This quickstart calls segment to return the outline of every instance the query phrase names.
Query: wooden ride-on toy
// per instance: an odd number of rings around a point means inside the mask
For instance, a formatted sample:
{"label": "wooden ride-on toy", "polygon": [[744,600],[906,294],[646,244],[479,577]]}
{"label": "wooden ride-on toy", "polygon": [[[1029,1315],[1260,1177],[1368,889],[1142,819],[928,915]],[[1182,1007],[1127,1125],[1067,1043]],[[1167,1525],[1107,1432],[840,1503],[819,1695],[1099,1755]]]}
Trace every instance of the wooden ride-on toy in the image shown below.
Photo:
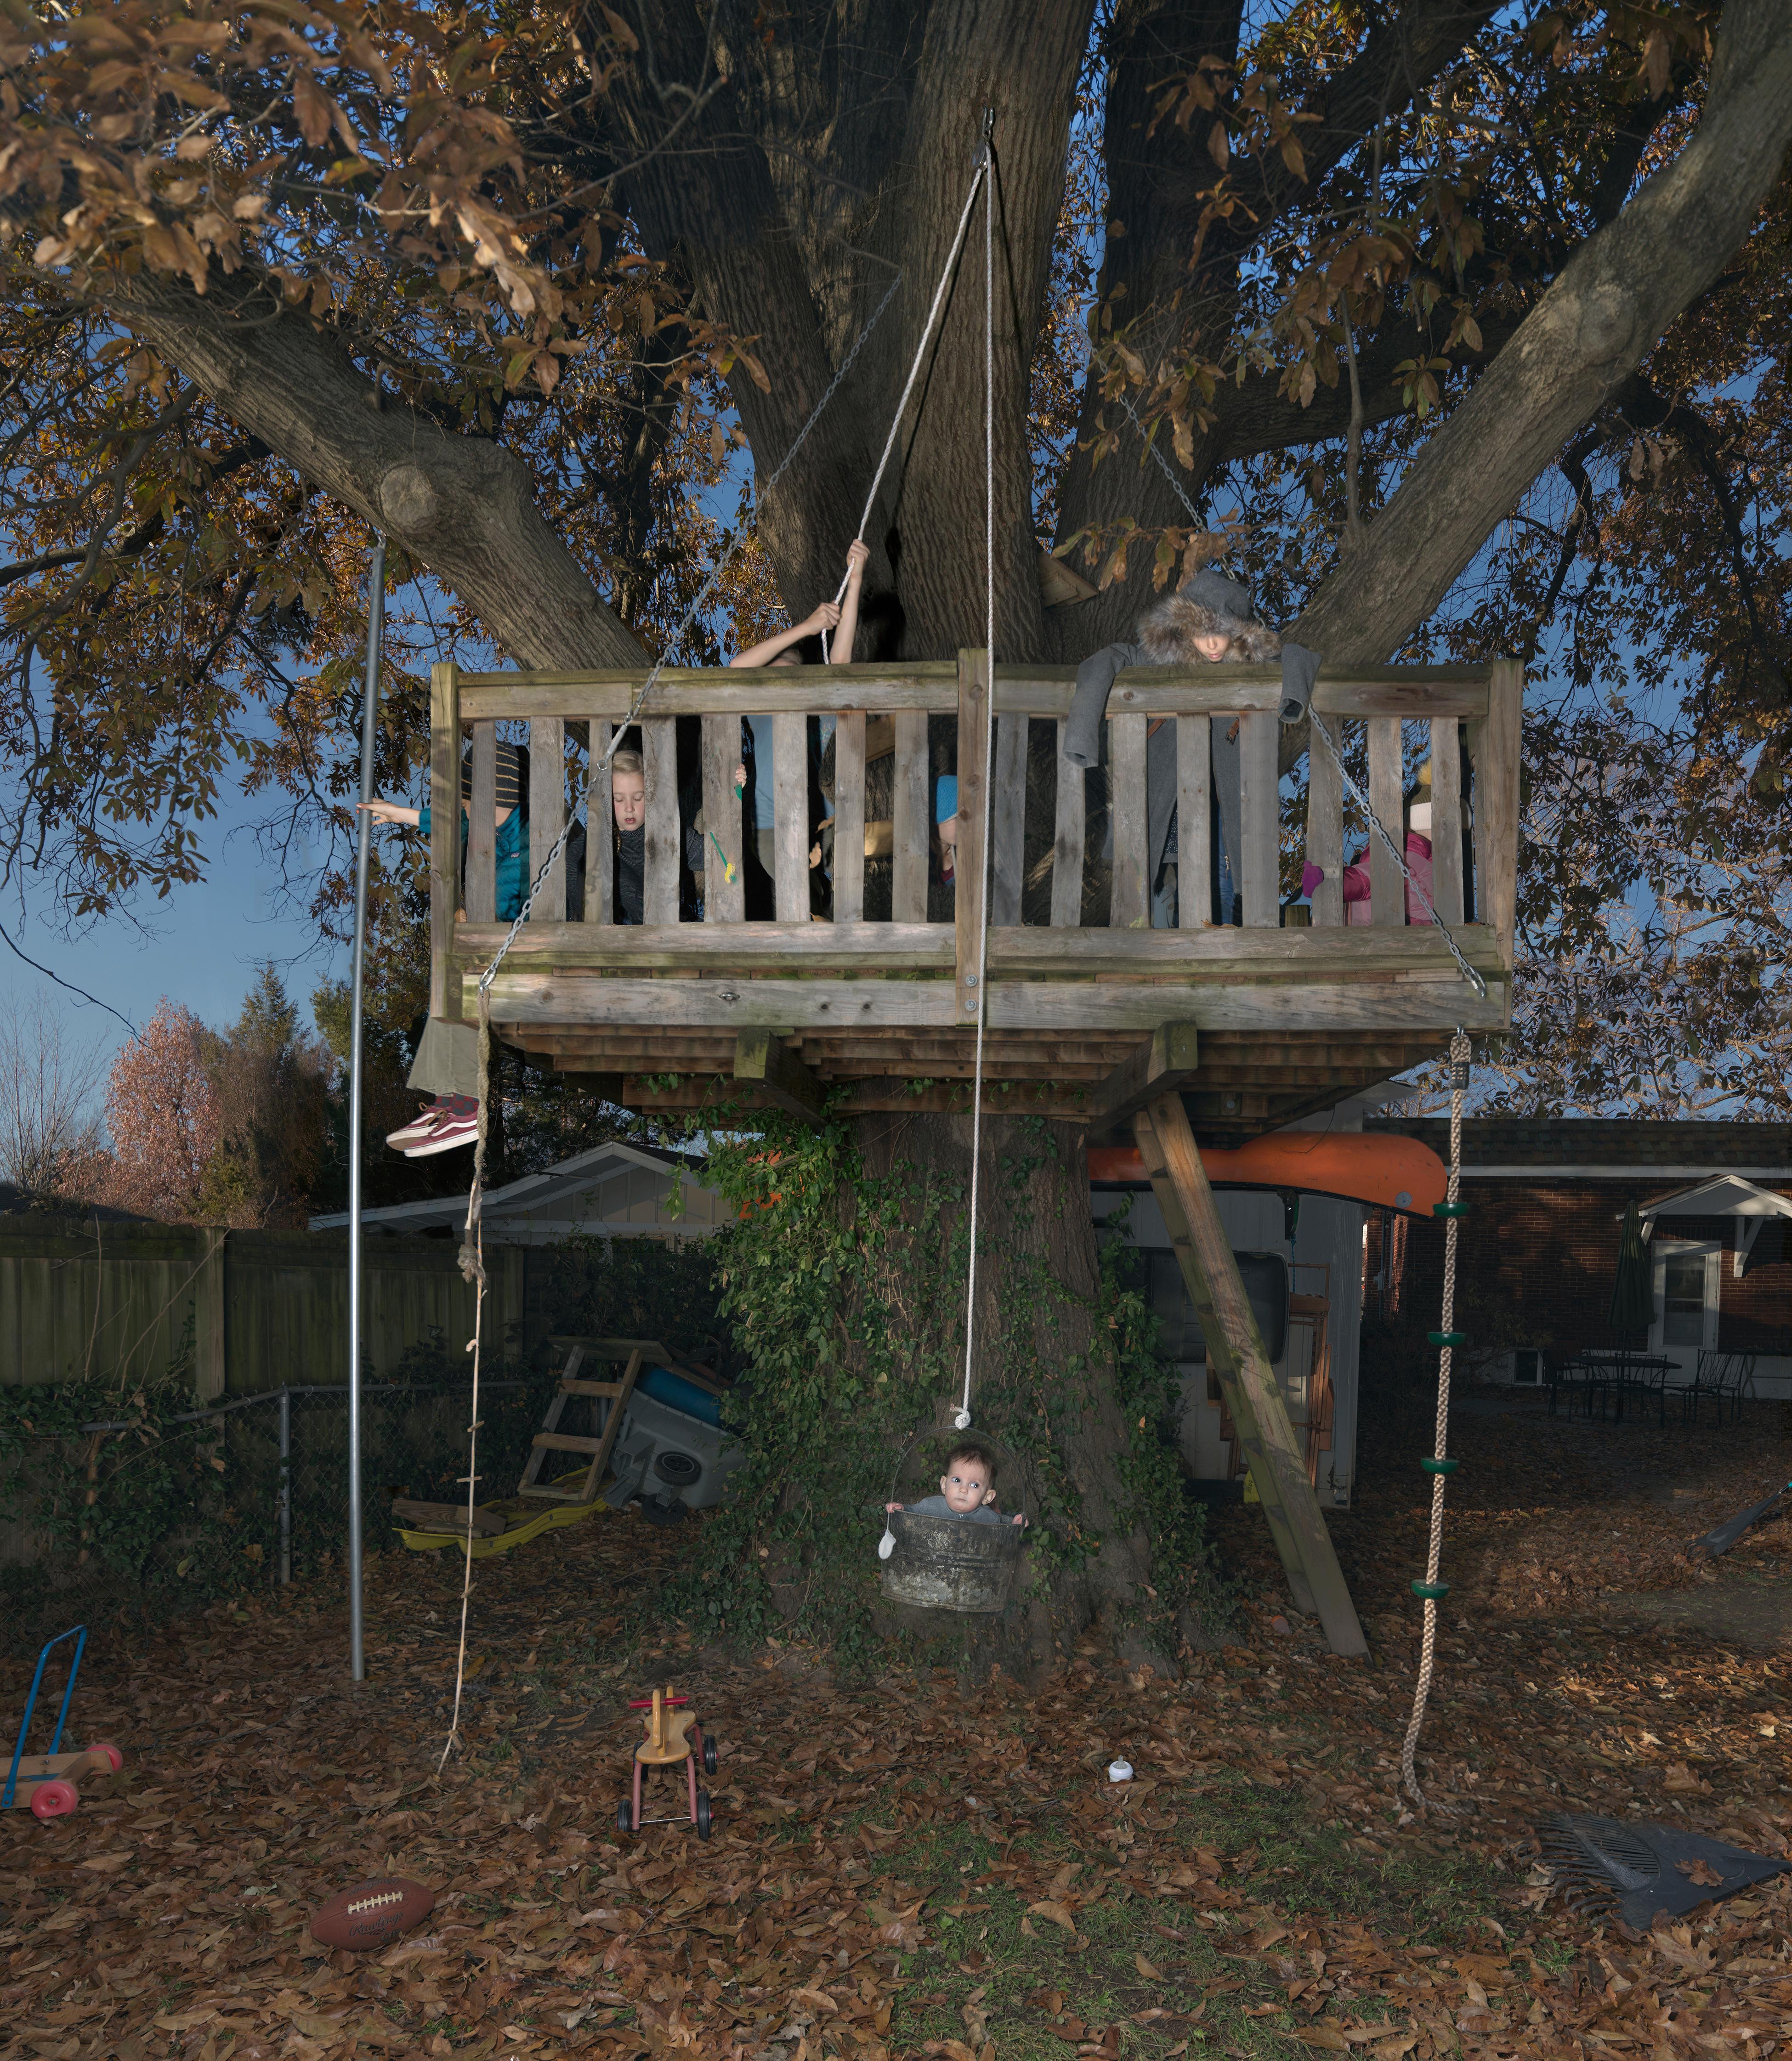
{"label": "wooden ride-on toy", "polygon": [[[709,1839],[711,1827],[710,1798],[698,1784],[698,1763],[700,1757],[704,1773],[713,1776],[718,1767],[715,1736],[705,1735],[697,1714],[684,1709],[690,1699],[656,1689],[650,1699],[630,1701],[630,1709],[650,1711],[642,1742],[634,1749],[632,1795],[619,1800],[616,1814],[618,1832],[630,1835],[648,1823],[690,1822],[701,1840]],[[689,1795],[688,1813],[648,1819],[642,1815],[644,1774],[648,1768],[671,1765],[682,1759],[685,1764]]]}
{"label": "wooden ride-on toy", "polygon": [[[102,1741],[79,1751],[64,1754],[58,1751],[85,1646],[87,1628],[80,1625],[50,1640],[41,1649],[3,1791],[0,1791],[0,1808],[28,1806],[41,1821],[74,1812],[80,1799],[75,1778],[89,1773],[109,1774],[122,1769],[124,1757],[115,1746]],[[26,1755],[23,1750],[47,1659],[53,1648],[72,1637],[78,1642],[48,1755]]]}

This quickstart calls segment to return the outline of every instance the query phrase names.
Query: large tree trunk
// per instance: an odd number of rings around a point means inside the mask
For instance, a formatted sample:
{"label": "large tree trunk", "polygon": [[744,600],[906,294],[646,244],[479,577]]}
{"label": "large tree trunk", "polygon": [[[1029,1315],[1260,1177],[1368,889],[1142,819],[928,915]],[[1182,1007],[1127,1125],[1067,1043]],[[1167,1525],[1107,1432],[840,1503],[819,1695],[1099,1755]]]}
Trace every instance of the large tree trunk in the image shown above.
{"label": "large tree trunk", "polygon": [[[1171,1670],[1174,1626],[1151,1628],[1136,1612],[1153,1572],[1151,1545],[1121,1475],[1129,1441],[1156,1436],[1126,1420],[1117,1392],[1113,1337],[1097,1315],[1098,1266],[1082,1126],[987,1117],[982,1125],[971,1435],[954,1432],[948,1411],[962,1395],[966,1280],[960,1268],[942,1271],[942,1252],[957,1259],[966,1245],[962,1203],[934,1220],[921,1198],[945,1191],[969,1195],[972,1128],[969,1117],[918,1115],[858,1119],[856,1131],[866,1175],[882,1179],[898,1171],[913,1183],[918,1211],[907,1232],[886,1244],[868,1287],[906,1326],[917,1369],[944,1370],[947,1387],[927,1384],[915,1399],[916,1443],[903,1467],[897,1499],[908,1503],[935,1492],[945,1458],[961,1435],[985,1438],[997,1451],[1002,1509],[1027,1515],[1032,1530],[1014,1603],[1004,1616],[970,1616],[890,1605],[890,1620],[946,1646],[970,1671],[1025,1673],[1051,1662],[1093,1623],[1103,1627],[1126,1659]],[[1167,1593],[1178,1571],[1158,1571]]]}

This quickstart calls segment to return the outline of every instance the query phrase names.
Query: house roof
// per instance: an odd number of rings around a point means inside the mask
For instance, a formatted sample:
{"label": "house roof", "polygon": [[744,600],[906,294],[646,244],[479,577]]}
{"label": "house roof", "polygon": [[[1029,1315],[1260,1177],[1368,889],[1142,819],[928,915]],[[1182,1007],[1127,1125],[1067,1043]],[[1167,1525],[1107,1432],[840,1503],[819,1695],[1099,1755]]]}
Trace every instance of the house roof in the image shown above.
{"label": "house roof", "polygon": [[1792,1199],[1764,1189],[1738,1175],[1729,1173],[1656,1199],[1638,1211],[1642,1218],[1734,1215],[1742,1217],[1792,1217]]}
{"label": "house roof", "polygon": [[[1702,1119],[1583,1119],[1490,1117],[1466,1119],[1462,1139],[1464,1174],[1478,1178],[1663,1179],[1694,1181],[1723,1172],[1771,1181],[1792,1181],[1792,1124]],[[1365,1117],[1365,1131],[1384,1130],[1414,1137],[1430,1145],[1448,1162],[1450,1127],[1446,1119],[1388,1115]]]}
{"label": "house roof", "polygon": [[[546,1243],[574,1235],[675,1238],[707,1235],[730,1219],[720,1195],[694,1178],[698,1170],[692,1162],[611,1142],[490,1191],[483,1196],[481,1215],[486,1236],[502,1243]],[[468,1199],[464,1187],[445,1196],[362,1212],[364,1227],[393,1234],[458,1227],[465,1220]],[[346,1211],[311,1219],[312,1231],[346,1228],[350,1220]],[[671,1208],[674,1186],[682,1190],[680,1210]]]}

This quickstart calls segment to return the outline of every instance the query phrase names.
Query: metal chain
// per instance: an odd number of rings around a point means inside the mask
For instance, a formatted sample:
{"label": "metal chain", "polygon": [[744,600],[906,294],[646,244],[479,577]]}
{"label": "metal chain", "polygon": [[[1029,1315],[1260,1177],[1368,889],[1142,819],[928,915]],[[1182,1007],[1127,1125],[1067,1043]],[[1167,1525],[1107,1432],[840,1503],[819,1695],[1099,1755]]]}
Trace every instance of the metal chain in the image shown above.
{"label": "metal chain", "polygon": [[[676,646],[712,594],[742,540],[738,532],[728,542],[700,590],[688,606],[594,770],[608,764],[620,745],[622,737],[638,717],[667,660],[666,654]],[[779,463],[755,498],[761,505],[768,500],[850,370],[860,352],[903,282],[898,272]],[[577,819],[570,810],[558,838],[534,878],[527,895],[494,957],[479,978],[480,993],[488,993],[503,961],[526,920],[550,870],[561,860]]]}
{"label": "metal chain", "polygon": [[1416,1779],[1415,1756],[1434,1669],[1436,1631],[1443,1534],[1446,1483],[1453,1466],[1447,1455],[1448,1419],[1454,1346],[1454,1315],[1459,1225],[1462,1121],[1472,1048],[1466,1030],[1458,1027],[1450,1045],[1451,1079],[1450,1149],[1445,1210],[1446,1239],[1441,1330],[1432,1336],[1441,1343],[1434,1458],[1430,1466],[1432,1495],[1426,1571],[1423,1584],[1414,1584],[1423,1594],[1424,1619],[1421,1655],[1412,1711],[1402,1749],[1401,1767],[1403,1785],[1414,1803],[1422,1807],[1426,1800]]}
{"label": "metal chain", "polygon": [[1342,782],[1362,811],[1370,826],[1391,856],[1408,888],[1417,896],[1431,923],[1437,928],[1464,979],[1472,986],[1478,998],[1485,1001],[1488,994],[1484,979],[1466,958],[1448,926],[1437,911],[1429,894],[1414,875],[1393,838],[1346,767],[1338,746],[1322,718],[1314,713],[1310,723],[1310,730],[1322,739]]}
{"label": "metal chain", "polygon": [[[1345,785],[1362,810],[1370,826],[1395,862],[1405,882],[1418,897],[1430,922],[1437,926],[1460,972],[1482,1000],[1487,998],[1485,980],[1467,960],[1447,926],[1438,915],[1426,890],[1416,881],[1397,844],[1346,768],[1336,744],[1321,718],[1313,716],[1310,728],[1322,738]],[[1119,397],[1135,428],[1182,503],[1192,523],[1203,522],[1158,443],[1148,438],[1129,395],[1123,391]]]}

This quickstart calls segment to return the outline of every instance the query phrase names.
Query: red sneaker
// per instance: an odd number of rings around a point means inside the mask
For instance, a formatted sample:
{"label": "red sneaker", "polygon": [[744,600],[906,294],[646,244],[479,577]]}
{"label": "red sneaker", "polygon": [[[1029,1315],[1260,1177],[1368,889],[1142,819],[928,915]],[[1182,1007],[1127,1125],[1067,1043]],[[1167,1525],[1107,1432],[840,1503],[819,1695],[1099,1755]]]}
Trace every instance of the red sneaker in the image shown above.
{"label": "red sneaker", "polygon": [[386,1143],[394,1151],[404,1152],[410,1147],[422,1142],[432,1131],[450,1098],[437,1096],[409,1123],[386,1135]]}
{"label": "red sneaker", "polygon": [[476,1143],[480,1105],[474,1097],[452,1096],[441,1099],[429,1131],[419,1142],[405,1148],[406,1157],[430,1156]]}

